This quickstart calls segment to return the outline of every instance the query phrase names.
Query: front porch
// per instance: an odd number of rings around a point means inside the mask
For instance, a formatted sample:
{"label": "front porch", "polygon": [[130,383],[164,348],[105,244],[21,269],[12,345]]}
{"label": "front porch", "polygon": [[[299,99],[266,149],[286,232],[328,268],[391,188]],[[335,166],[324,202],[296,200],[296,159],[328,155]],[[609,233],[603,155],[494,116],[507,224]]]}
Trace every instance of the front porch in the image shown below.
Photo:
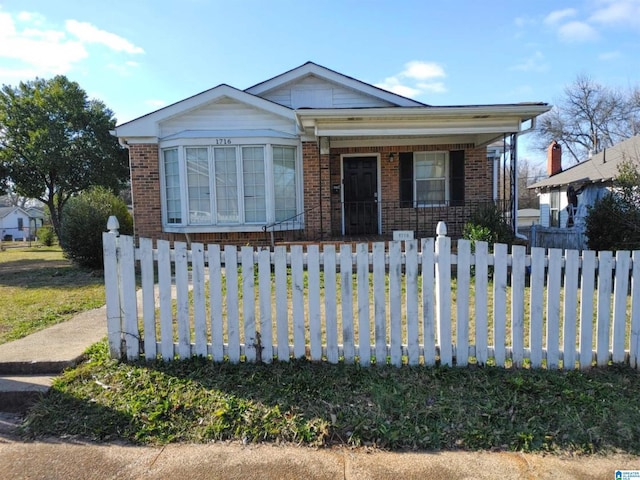
{"label": "front porch", "polygon": [[[265,245],[314,242],[349,243],[384,241],[392,240],[395,231],[411,231],[415,239],[435,237],[436,227],[439,221],[444,221],[447,226],[448,236],[454,239],[462,238],[465,226],[476,212],[496,204],[500,211],[504,213],[505,219],[509,218],[511,207],[510,202],[502,200],[494,201],[469,201],[457,206],[448,203],[443,205],[418,207],[405,205],[400,201],[366,202],[332,202],[328,218],[320,218],[321,226],[329,224],[330,228],[310,229],[305,227],[305,215],[318,216],[321,206],[317,205],[297,216],[282,222],[265,226],[263,241]],[[344,219],[350,217],[364,218],[368,217],[374,221],[345,224]]]}

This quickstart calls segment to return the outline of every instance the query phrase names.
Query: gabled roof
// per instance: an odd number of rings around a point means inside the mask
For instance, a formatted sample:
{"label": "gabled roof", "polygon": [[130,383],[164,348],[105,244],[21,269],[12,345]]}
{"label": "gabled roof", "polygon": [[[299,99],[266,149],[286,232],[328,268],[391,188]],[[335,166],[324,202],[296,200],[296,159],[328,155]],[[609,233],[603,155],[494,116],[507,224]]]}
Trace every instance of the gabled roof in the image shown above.
{"label": "gabled roof", "polygon": [[16,210],[17,210],[26,216],[29,216],[28,212],[27,212],[23,209],[21,207],[15,206],[10,206],[6,207],[0,207],[0,218],[3,218],[10,214]]}
{"label": "gabled roof", "polygon": [[322,66],[308,60],[305,64],[250,87],[244,90],[245,92],[259,96],[290,83],[297,81],[307,76],[312,75],[380,99],[398,106],[406,107],[417,106],[423,107],[428,105],[382,89],[348,76]]}
{"label": "gabled roof", "polygon": [[272,113],[286,118],[295,119],[294,110],[235,88],[225,84],[221,84],[215,87],[130,121],[116,127],[116,136],[120,137],[137,136],[149,136],[149,131],[154,129],[159,122],[167,120],[175,116],[183,114],[200,107],[208,103],[217,101],[224,98],[228,98]]}
{"label": "gabled roof", "polygon": [[595,183],[610,182],[618,175],[618,167],[623,161],[628,160],[640,161],[640,135],[630,138],[614,146],[604,150],[594,155],[589,159],[534,184],[527,188],[534,188],[547,189],[555,187],[567,186],[571,184],[577,184],[582,185]]}

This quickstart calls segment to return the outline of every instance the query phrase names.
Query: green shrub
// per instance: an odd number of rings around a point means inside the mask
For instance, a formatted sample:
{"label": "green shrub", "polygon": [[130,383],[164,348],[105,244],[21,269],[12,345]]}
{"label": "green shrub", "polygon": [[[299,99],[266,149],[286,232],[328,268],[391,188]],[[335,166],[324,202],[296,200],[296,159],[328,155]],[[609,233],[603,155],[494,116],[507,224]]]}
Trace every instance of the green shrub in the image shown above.
{"label": "green shrub", "polygon": [[90,268],[102,268],[103,264],[102,233],[106,230],[106,226],[109,216],[114,215],[118,218],[120,226],[119,230],[121,234],[130,235],[133,231],[133,221],[125,203],[110,191],[102,187],[96,187],[82,193],[68,201],[63,210],[62,214],[60,243],[66,257],[80,265]]}
{"label": "green shrub", "polygon": [[607,194],[596,202],[589,210],[586,220],[586,231],[588,248],[592,250],[630,250],[640,248],[640,208],[628,201],[626,197],[612,194]]}
{"label": "green shrub", "polygon": [[54,245],[56,241],[56,237],[54,229],[51,226],[47,225],[38,228],[37,233],[37,238],[40,243],[45,246],[50,246]]}
{"label": "green shrub", "polygon": [[484,241],[491,244],[496,243],[511,243],[515,237],[510,225],[506,221],[498,206],[494,204],[490,204],[476,211],[471,217],[470,221],[465,224],[463,231],[463,238],[474,241]]}

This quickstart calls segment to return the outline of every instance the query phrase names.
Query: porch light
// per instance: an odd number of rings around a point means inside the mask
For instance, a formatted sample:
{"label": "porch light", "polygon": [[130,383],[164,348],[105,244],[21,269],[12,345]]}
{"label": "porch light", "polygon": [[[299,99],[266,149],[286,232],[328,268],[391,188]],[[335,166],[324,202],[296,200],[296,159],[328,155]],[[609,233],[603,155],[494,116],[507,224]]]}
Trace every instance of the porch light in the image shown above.
{"label": "porch light", "polygon": [[388,159],[391,164],[394,160],[395,156],[393,152],[389,153]]}

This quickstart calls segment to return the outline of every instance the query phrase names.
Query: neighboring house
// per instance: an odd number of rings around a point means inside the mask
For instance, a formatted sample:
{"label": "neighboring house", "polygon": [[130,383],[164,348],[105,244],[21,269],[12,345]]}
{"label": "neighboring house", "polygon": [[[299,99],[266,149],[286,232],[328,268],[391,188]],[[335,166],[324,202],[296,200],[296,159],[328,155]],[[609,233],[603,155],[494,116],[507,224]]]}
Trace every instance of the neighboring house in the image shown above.
{"label": "neighboring house", "polygon": [[560,145],[553,141],[548,150],[548,168],[549,177],[528,187],[539,191],[540,205],[540,224],[545,227],[559,227],[584,226],[584,222],[588,212],[588,207],[592,205],[612,188],[614,179],[618,174],[618,167],[622,161],[629,160],[636,161],[640,160],[640,136],[635,136],[592,156],[587,160],[563,170],[562,165]]}
{"label": "neighboring house", "polygon": [[551,109],[546,103],[451,106],[431,106],[395,94],[310,62],[242,91],[224,84],[116,127],[115,134],[129,150],[136,236],[160,239],[242,243],[263,240],[267,231],[296,233],[300,239],[315,240],[325,238],[390,235],[396,230],[412,230],[418,236],[434,236],[437,220],[448,220],[450,236],[458,236],[473,210],[496,199],[496,162],[488,159],[487,146],[499,139],[513,145],[518,134],[528,130],[537,116]]}
{"label": "neighboring house", "polygon": [[30,219],[29,225],[30,231],[32,237],[37,237],[39,228],[44,225],[45,217],[44,211],[40,208],[36,207],[30,207],[26,209],[26,210],[29,215]]}
{"label": "neighboring house", "polygon": [[29,228],[30,220],[29,213],[20,207],[14,206],[10,206],[6,207],[0,207],[0,239],[5,241],[18,240],[27,240],[29,237]]}

